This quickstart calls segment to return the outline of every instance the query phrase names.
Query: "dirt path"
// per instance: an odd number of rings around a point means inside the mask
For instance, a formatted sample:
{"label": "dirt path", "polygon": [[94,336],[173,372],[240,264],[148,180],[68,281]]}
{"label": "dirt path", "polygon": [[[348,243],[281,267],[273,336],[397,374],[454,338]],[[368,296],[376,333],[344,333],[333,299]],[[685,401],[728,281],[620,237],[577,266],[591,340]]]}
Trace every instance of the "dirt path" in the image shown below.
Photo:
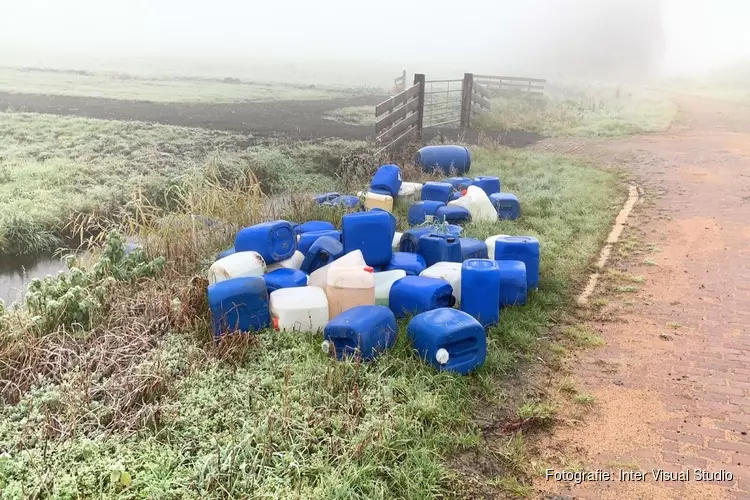
{"label": "dirt path", "polygon": [[[570,365],[578,391],[596,396],[594,409],[580,419],[568,411],[566,424],[561,424],[543,446],[546,466],[557,470],[615,471],[631,469],[647,472],[644,481],[590,481],[577,486],[569,482],[540,479],[536,485],[540,498],[609,498],[613,499],[692,498],[750,498],[750,265],[750,108],[698,98],[675,96],[681,110],[677,124],[666,134],[620,140],[598,145],[599,158],[619,161],[645,190],[645,203],[637,207],[623,236],[619,257],[611,264],[619,270],[620,283],[603,282],[593,297],[606,297],[608,304],[588,323],[604,337],[606,346],[579,352]],[[730,481],[698,482],[693,475],[695,468],[715,472],[723,470],[733,476]],[[651,470],[690,471],[690,481],[654,481]],[[643,253],[632,252],[636,238],[643,244]],[[572,153],[587,148],[568,147]],[[547,147],[561,150],[552,143]]]}

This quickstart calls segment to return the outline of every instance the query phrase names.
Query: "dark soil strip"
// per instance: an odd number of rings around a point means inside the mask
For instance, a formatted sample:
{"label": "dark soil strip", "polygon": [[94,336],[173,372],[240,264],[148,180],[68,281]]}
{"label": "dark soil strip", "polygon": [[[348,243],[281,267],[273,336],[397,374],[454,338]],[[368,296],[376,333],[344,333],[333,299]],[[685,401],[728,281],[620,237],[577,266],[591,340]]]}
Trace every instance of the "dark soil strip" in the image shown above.
{"label": "dark soil strip", "polygon": [[[153,122],[170,125],[222,130],[248,134],[258,137],[281,137],[291,140],[308,140],[334,137],[353,140],[373,139],[375,129],[371,126],[350,125],[323,118],[326,112],[349,106],[375,106],[389,97],[384,95],[369,95],[321,100],[227,103],[165,103],[71,96],[62,96],[0,92],[0,111],[31,112],[112,120]],[[535,143],[543,137],[539,134],[521,131],[481,133],[473,130],[431,129],[424,130],[424,138],[428,141],[442,137],[446,141],[460,141],[475,144],[482,136],[511,147],[523,147]]]}

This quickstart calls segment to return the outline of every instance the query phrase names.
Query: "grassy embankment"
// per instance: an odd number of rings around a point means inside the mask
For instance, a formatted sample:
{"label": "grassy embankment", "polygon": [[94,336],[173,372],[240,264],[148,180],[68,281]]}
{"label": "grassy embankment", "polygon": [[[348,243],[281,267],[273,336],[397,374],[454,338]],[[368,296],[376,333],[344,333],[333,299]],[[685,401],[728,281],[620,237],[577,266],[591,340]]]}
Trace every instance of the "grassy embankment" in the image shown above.
{"label": "grassy embankment", "polygon": [[672,122],[677,112],[676,105],[654,92],[626,89],[619,87],[602,87],[579,89],[575,87],[559,87],[549,86],[545,91],[547,95],[541,98],[531,98],[519,96],[500,96],[493,98],[491,111],[478,117],[475,123],[477,128],[492,130],[525,130],[553,136],[614,137],[665,130]]}
{"label": "grassy embankment", "polygon": [[90,218],[112,218],[132,201],[135,193],[157,206],[167,207],[175,203],[176,189],[197,175],[213,174],[221,185],[228,186],[254,172],[266,192],[315,191],[347,186],[338,169],[343,158],[356,161],[357,153],[368,151],[367,144],[334,140],[316,144],[291,145],[279,143],[254,144],[252,137],[224,132],[132,122],[124,122],[20,113],[0,113],[0,231],[0,254],[26,254],[55,250],[72,232],[71,220]]}
{"label": "grassy embankment", "polygon": [[[322,146],[233,151],[225,134],[128,124],[105,124],[66,118],[63,126],[50,125],[46,136],[23,131],[36,117],[5,115],[5,127],[14,133],[9,182],[26,186],[26,210],[37,209],[37,216],[64,222],[72,205],[125,195],[136,185],[131,170],[154,182],[157,195],[187,166],[198,167],[178,186],[167,210],[135,198],[123,226],[140,230],[148,243],[146,251],[124,256],[115,238],[94,270],[73,271],[70,277],[33,285],[29,310],[0,314],[0,444],[0,489],[6,498],[102,496],[180,498],[267,497],[282,498],[428,498],[462,487],[460,475],[448,465],[452,455],[474,449],[503,463],[508,479],[499,476],[494,484],[522,489],[531,467],[514,457],[488,449],[472,414],[478,407],[493,407],[501,419],[534,416],[533,406],[504,407],[505,395],[498,389],[522,362],[535,359],[542,337],[569,304],[572,294],[607,233],[623,195],[615,175],[556,157],[489,146],[473,149],[472,174],[499,174],[505,191],[515,192],[522,201],[522,219],[466,226],[465,235],[482,238],[499,233],[536,235],[542,243],[542,283],[526,306],[504,309],[500,324],[488,331],[489,353],[485,366],[468,378],[434,371],[411,353],[402,324],[396,348],[373,363],[336,362],[320,352],[321,334],[266,332],[213,345],[201,285],[192,277],[203,273],[216,250],[231,244],[232,230],[196,232],[190,225],[164,224],[164,219],[199,214],[229,222],[230,228],[252,223],[270,215],[292,220],[322,218],[338,221],[341,212],[316,208],[299,199],[264,215],[259,186],[244,174],[217,179],[215,174],[245,164],[245,156],[272,167],[261,170],[261,180],[279,188],[322,189],[336,178],[330,168],[351,172]],[[342,176],[350,189],[364,182],[373,165],[360,164],[361,174]],[[53,156],[32,159],[30,144],[41,136],[47,138],[36,154]],[[209,158],[210,167],[199,166],[218,143],[227,152]],[[114,127],[100,140],[87,127]],[[53,142],[60,150],[46,153]]]}
{"label": "grassy embankment", "polygon": [[218,78],[137,76],[119,73],[99,73],[64,71],[27,70],[15,68],[0,67],[0,91],[35,94],[42,94],[166,102],[214,103],[231,102],[264,102],[280,100],[297,100],[328,99],[362,94],[366,89],[242,80],[226,81]]}

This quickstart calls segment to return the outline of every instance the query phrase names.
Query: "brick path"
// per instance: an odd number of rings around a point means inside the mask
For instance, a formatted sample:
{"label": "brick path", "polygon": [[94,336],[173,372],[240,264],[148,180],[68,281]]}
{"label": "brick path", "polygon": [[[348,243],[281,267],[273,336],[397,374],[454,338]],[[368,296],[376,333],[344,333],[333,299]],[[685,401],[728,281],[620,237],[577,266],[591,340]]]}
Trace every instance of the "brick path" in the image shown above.
{"label": "brick path", "polygon": [[652,249],[644,254],[613,263],[629,273],[646,278],[637,293],[606,293],[611,302],[591,325],[606,339],[606,346],[578,353],[572,373],[580,391],[594,394],[599,404],[581,421],[561,426],[546,446],[550,467],[564,470],[571,459],[580,459],[585,470],[629,468],[678,471],[696,468],[732,472],[733,481],[699,482],[599,482],[578,486],[541,481],[540,491],[578,498],[750,498],[750,111],[748,107],[677,96],[681,123],[666,134],[608,142],[602,148],[613,158],[620,158],[646,192],[645,203],[637,208],[624,237],[635,235]]}

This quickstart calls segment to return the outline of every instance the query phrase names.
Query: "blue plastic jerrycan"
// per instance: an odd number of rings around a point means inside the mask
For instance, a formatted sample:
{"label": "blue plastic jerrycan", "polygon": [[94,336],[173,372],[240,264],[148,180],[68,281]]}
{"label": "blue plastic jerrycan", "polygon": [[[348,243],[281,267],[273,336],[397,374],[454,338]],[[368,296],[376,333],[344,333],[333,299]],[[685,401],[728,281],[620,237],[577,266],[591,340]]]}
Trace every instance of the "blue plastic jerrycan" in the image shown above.
{"label": "blue plastic jerrycan", "polygon": [[486,359],[487,345],[485,330],[477,320],[467,313],[451,308],[440,308],[417,315],[409,323],[407,331],[413,347],[422,359],[440,370],[453,372],[461,374],[467,374],[483,365]]}
{"label": "blue plastic jerrycan", "polygon": [[[421,236],[440,230],[437,226],[430,225],[430,226],[419,227],[410,229],[404,232],[400,241],[399,247],[399,251],[415,253],[418,251],[418,242]],[[460,235],[463,229],[459,226],[449,224],[446,229],[448,233],[456,236]]]}
{"label": "blue plastic jerrycan", "polygon": [[418,241],[417,253],[421,255],[424,259],[428,268],[438,262],[463,262],[459,238],[452,234],[448,234],[431,232],[421,236]]}
{"label": "blue plastic jerrycan", "polygon": [[343,245],[338,238],[332,238],[328,236],[322,236],[315,241],[310,247],[305,256],[300,270],[310,274],[316,270],[329,264],[345,254]]}
{"label": "blue plastic jerrycan", "polygon": [[484,190],[488,197],[495,193],[499,193],[501,184],[499,178],[495,176],[476,176],[473,181],[473,185],[477,186]]}
{"label": "blue plastic jerrycan", "polygon": [[360,212],[344,215],[342,219],[342,227],[344,250],[347,253],[360,249],[368,266],[379,266],[389,264],[392,254],[392,243],[395,232],[395,220],[391,213],[381,210],[371,210],[366,212]]}
{"label": "blue plastic jerrycan", "polygon": [[423,185],[421,193],[421,201],[438,201],[447,204],[453,191],[453,187],[450,183],[442,182],[428,181]]}
{"label": "blue plastic jerrycan", "polygon": [[218,282],[208,286],[207,293],[214,335],[218,337],[226,333],[258,331],[270,326],[270,317],[267,288],[264,279],[260,277],[241,277]]}
{"label": "blue plastic jerrycan", "polygon": [[342,206],[346,208],[356,208],[362,203],[359,197],[352,195],[341,195],[321,204],[328,206]]}
{"label": "blue plastic jerrycan", "polygon": [[501,272],[498,264],[495,260],[485,259],[469,259],[463,263],[461,271],[461,285],[462,291],[460,309],[474,317],[484,327],[496,324],[499,320],[499,309]]}
{"label": "blue plastic jerrycan", "polygon": [[457,200],[463,196],[461,195],[463,195],[461,191],[456,191],[451,194],[450,199],[449,201],[453,201]]}
{"label": "blue plastic jerrycan", "polygon": [[398,319],[411,314],[418,314],[425,311],[443,307],[452,307],[455,303],[452,287],[448,282],[440,279],[416,276],[406,276],[393,283],[389,295],[389,306]]}
{"label": "blue plastic jerrycan", "polygon": [[281,268],[270,272],[262,276],[266,284],[266,288],[269,295],[276,290],[284,288],[291,288],[305,286],[307,285],[308,277],[307,273],[299,270],[285,268]]}
{"label": "blue plastic jerrycan", "polygon": [[324,193],[320,195],[315,196],[314,199],[316,203],[321,204],[332,201],[333,199],[337,198],[342,195],[341,194],[337,192],[327,192],[329,193]]}
{"label": "blue plastic jerrycan", "polygon": [[504,220],[514,220],[520,218],[520,203],[518,199],[514,194],[508,193],[497,193],[490,195],[490,199],[498,214],[499,219]]}
{"label": "blue plastic jerrycan", "polygon": [[230,248],[222,251],[218,253],[215,260],[219,260],[220,259],[236,253],[235,246]]}
{"label": "blue plastic jerrycan", "polygon": [[295,234],[301,234],[309,232],[321,231],[332,230],[336,230],[336,227],[332,223],[325,221],[319,221],[315,220],[305,222],[294,227]]}
{"label": "blue plastic jerrycan", "polygon": [[494,259],[499,261],[502,260],[512,260],[521,261],[526,265],[527,286],[530,291],[538,288],[539,284],[540,248],[538,239],[526,236],[505,236],[496,238]]}
{"label": "blue plastic jerrycan", "polygon": [[374,175],[370,185],[370,191],[391,196],[394,198],[397,196],[402,184],[402,180],[400,168],[394,164],[380,166]]}
{"label": "blue plastic jerrycan", "polygon": [[410,226],[414,226],[425,223],[428,217],[434,217],[439,209],[445,206],[445,203],[440,201],[431,201],[422,201],[411,204],[408,210],[408,222]]}
{"label": "blue plastic jerrycan", "polygon": [[377,305],[363,305],[354,307],[343,312],[329,321],[324,329],[324,335],[325,341],[322,348],[328,353],[332,347],[338,359],[353,355],[359,352],[363,359],[372,359],[395,344],[398,328],[395,316],[388,307]]}
{"label": "blue plastic jerrycan", "polygon": [[501,272],[500,283],[500,306],[522,305],[526,303],[527,297],[527,284],[526,267],[524,263],[520,261],[506,260],[497,261]]}
{"label": "blue plastic jerrycan", "polygon": [[297,250],[306,255],[311,247],[319,238],[324,237],[341,240],[341,232],[336,230],[324,230],[320,231],[313,231],[300,234],[297,246]]}
{"label": "blue plastic jerrycan", "polygon": [[472,184],[472,179],[467,177],[452,177],[445,179],[441,182],[445,182],[451,184],[455,190],[460,192],[463,189],[465,189]]}
{"label": "blue plastic jerrycan", "polygon": [[465,261],[468,259],[488,259],[488,249],[486,243],[477,239],[471,238],[461,238],[459,239],[462,255],[462,260]]}
{"label": "blue plastic jerrycan", "polygon": [[450,224],[462,224],[471,222],[471,213],[467,208],[460,206],[450,205],[446,205],[437,209],[435,216],[435,220],[438,222],[446,222]]}
{"label": "blue plastic jerrycan", "polygon": [[418,276],[426,268],[426,264],[422,256],[416,253],[404,252],[394,252],[390,262],[386,268],[385,271],[398,270],[402,270],[411,276]]}
{"label": "blue plastic jerrycan", "polygon": [[297,242],[291,223],[281,220],[277,220],[243,228],[236,234],[234,246],[237,252],[252,251],[258,252],[268,264],[282,261],[291,257],[297,249]]}

